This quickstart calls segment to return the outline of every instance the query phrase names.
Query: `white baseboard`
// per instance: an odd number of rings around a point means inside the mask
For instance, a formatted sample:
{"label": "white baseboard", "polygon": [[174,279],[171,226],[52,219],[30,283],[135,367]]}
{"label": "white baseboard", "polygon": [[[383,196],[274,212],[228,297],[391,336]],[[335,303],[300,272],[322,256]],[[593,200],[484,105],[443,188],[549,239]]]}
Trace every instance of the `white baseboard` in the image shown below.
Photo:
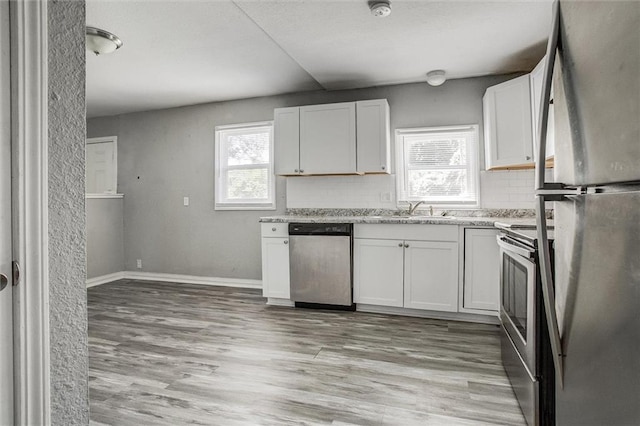
{"label": "white baseboard", "polygon": [[87,288],[121,279],[130,279],[171,283],[177,283],[232,287],[241,288],[262,289],[262,281],[249,279],[225,278],[196,276],[175,274],[159,273],[132,271],[124,271],[93,278],[87,280]]}
{"label": "white baseboard", "polygon": [[267,300],[267,305],[278,306],[290,307],[294,307],[295,306],[295,302],[291,300],[287,299],[277,298],[273,298],[269,297]]}
{"label": "white baseboard", "polygon": [[113,273],[100,276],[87,279],[86,284],[87,288],[88,288],[115,281],[125,278],[124,271]]}
{"label": "white baseboard", "polygon": [[406,308],[381,306],[364,304],[356,304],[356,310],[363,312],[416,317],[469,322],[499,325],[500,321],[497,317],[489,315],[481,315],[465,313],[432,311]]}

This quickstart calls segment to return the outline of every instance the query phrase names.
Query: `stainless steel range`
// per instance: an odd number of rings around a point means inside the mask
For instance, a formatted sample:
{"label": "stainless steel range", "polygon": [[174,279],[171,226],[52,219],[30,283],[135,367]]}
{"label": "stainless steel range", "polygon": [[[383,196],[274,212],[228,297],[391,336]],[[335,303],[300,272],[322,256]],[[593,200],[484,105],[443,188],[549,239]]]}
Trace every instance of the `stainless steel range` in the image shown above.
{"label": "stainless steel range", "polygon": [[500,248],[501,270],[501,304],[500,309],[501,331],[501,348],[503,364],[513,388],[523,413],[529,425],[555,425],[555,375],[542,294],[542,289],[538,259],[538,243],[535,230],[513,229],[506,228],[496,237]]}

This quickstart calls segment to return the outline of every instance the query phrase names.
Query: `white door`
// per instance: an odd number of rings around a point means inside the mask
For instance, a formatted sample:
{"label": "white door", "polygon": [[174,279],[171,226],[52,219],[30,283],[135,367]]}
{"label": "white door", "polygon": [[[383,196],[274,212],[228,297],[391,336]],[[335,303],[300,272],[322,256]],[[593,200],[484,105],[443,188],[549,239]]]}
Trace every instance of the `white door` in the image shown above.
{"label": "white door", "polygon": [[405,283],[404,308],[424,309],[429,310],[457,312],[458,288],[458,243],[448,242],[405,241]]}
{"label": "white door", "polygon": [[114,139],[88,139],[86,146],[86,193],[93,194],[116,193],[116,144]]}
{"label": "white door", "polygon": [[269,298],[273,298],[290,299],[290,294],[289,250],[289,240],[286,236],[282,238],[262,238],[262,266],[263,296]]}
{"label": "white door", "polygon": [[325,174],[356,173],[356,111],[355,102],[308,106],[300,107],[300,173],[307,174]]}
{"label": "white door", "polygon": [[10,121],[9,30],[8,2],[0,1],[0,275],[0,348],[0,425],[9,425],[14,423],[13,414],[13,342],[12,309],[11,262],[12,258],[11,237],[11,168]]}
{"label": "white door", "polygon": [[403,307],[403,242],[399,240],[354,239],[354,302],[364,304]]}

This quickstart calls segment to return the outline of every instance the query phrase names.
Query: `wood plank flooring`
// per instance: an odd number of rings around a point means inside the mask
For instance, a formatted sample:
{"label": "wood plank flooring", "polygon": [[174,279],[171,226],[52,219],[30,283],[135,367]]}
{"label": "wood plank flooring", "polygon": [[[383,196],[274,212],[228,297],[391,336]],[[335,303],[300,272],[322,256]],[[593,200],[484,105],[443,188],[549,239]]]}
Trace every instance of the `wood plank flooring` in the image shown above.
{"label": "wood plank flooring", "polygon": [[89,317],[91,425],[128,425],[348,425],[486,425],[490,424],[521,425],[525,423],[500,361],[499,335],[497,326],[353,312],[323,311],[267,306],[259,291],[243,289],[122,280],[88,289]]}

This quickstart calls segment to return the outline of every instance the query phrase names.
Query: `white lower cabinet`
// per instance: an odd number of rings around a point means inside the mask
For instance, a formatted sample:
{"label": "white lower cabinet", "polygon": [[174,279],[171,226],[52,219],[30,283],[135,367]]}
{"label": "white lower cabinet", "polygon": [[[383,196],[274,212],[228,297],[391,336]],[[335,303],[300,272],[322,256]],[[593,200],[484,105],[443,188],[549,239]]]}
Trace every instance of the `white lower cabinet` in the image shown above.
{"label": "white lower cabinet", "polygon": [[290,299],[289,253],[289,243],[288,232],[286,224],[263,224],[262,231],[262,274],[263,296],[269,298]]}
{"label": "white lower cabinet", "polygon": [[[458,290],[458,243],[454,241],[419,241],[404,239],[357,238],[357,233],[354,242],[354,303],[439,311],[457,312]],[[380,235],[388,235],[394,231],[387,232],[385,225],[380,225]]]}
{"label": "white lower cabinet", "polygon": [[442,311],[457,312],[458,292],[458,244],[453,242],[406,241],[404,254],[405,258],[404,265],[404,307],[409,308]]}
{"label": "white lower cabinet", "polygon": [[496,240],[498,231],[493,229],[478,229],[466,228],[464,236],[465,240],[464,253],[464,289],[462,307],[466,309],[497,312],[499,307],[500,269],[499,249]]}
{"label": "white lower cabinet", "polygon": [[375,239],[354,239],[354,303],[399,307],[403,307],[403,290],[404,250],[402,241]]}

